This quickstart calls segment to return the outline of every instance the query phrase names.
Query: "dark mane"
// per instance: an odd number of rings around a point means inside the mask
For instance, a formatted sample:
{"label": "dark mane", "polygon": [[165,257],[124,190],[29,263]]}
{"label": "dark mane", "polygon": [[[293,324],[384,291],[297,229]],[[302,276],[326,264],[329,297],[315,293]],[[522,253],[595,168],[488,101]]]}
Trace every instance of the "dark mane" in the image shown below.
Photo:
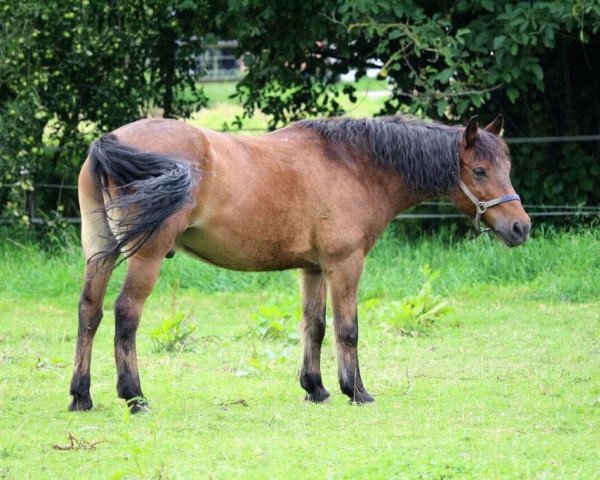
{"label": "dark mane", "polygon": [[[411,117],[396,116],[368,119],[337,118],[299,121],[296,125],[307,128],[319,133],[328,142],[348,142],[352,146],[366,151],[372,160],[377,165],[395,170],[405,179],[407,186],[415,192],[439,195],[445,194],[457,186],[460,166],[459,157],[459,140],[465,128],[454,126],[449,126],[433,122],[428,123]],[[475,147],[475,154],[482,159],[492,159],[499,146],[495,136],[480,130]]]}

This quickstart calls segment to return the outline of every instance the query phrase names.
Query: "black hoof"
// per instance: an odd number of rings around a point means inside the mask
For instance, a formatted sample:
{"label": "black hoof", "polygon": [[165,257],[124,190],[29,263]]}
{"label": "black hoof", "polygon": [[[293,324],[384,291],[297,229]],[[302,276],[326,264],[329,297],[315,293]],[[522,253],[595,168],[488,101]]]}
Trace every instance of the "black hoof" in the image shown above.
{"label": "black hoof", "polygon": [[147,400],[143,397],[136,397],[126,401],[130,411],[133,414],[140,413],[144,413],[149,411],[148,404]]}
{"label": "black hoof", "polygon": [[304,400],[316,403],[320,403],[326,400],[330,395],[323,385],[320,373],[309,373],[305,372],[300,374],[300,384],[307,393]]}
{"label": "black hoof", "polygon": [[370,403],[374,402],[374,399],[362,386],[358,387],[357,386],[344,383],[341,383],[340,386],[342,393],[343,393],[350,398],[350,403],[355,404],[363,404]]}
{"label": "black hoof", "polygon": [[69,406],[69,411],[73,412],[76,411],[87,411],[92,409],[93,405],[92,400],[90,396],[85,397],[81,397],[75,394],[71,403]]}
{"label": "black hoof", "polygon": [[350,399],[350,403],[353,404],[365,404],[372,403],[374,402],[374,398],[369,394],[365,391],[361,391],[363,392],[356,392],[352,398]]}
{"label": "black hoof", "polygon": [[319,387],[312,391],[306,394],[305,399],[307,401],[315,403],[322,403],[329,399],[330,395],[326,389],[322,387]]}

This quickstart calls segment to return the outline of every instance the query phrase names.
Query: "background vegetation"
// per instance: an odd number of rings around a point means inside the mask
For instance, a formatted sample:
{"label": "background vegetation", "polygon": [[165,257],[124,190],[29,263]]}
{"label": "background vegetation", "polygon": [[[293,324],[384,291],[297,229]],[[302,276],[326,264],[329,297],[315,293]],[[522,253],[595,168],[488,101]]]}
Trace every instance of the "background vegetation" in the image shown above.
{"label": "background vegetation", "polygon": [[[138,354],[143,386],[150,403],[150,413],[130,417],[116,394],[111,307],[123,280],[124,269],[119,267],[109,288],[105,316],[96,338],[92,368],[93,411],[76,415],[67,412],[69,383],[76,330],[76,293],[80,287],[82,259],[75,247],[49,254],[37,244],[13,236],[0,240],[0,479],[88,478],[340,478],[462,479],[467,478],[597,478],[600,469],[599,444],[600,372],[599,356],[600,286],[600,230],[538,231],[526,246],[510,250],[489,237],[458,238],[448,233],[410,241],[397,232],[388,232],[368,258],[360,293],[360,349],[363,377],[377,401],[366,407],[351,406],[338,390],[330,311],[323,355],[323,379],[333,396],[330,404],[316,405],[305,403],[297,378],[302,353],[298,340],[299,300],[296,272],[235,273],[188,260],[179,254],[164,263],[158,286],[147,303],[138,337]],[[416,299],[441,301],[452,310],[404,334],[402,305],[416,305]]]}
{"label": "background vegetation", "polygon": [[[233,131],[238,127],[266,130],[305,116],[348,114],[359,117],[406,112],[457,123],[478,112],[486,119],[504,112],[507,136],[594,134],[600,131],[600,2],[596,0],[511,1],[461,0],[456,2],[359,0],[284,2],[269,0],[196,0],[66,1],[0,0],[0,223],[18,221],[27,228],[0,228],[0,478],[338,478],[598,478],[599,411],[600,231],[596,226],[561,231],[537,224],[530,243],[511,251],[491,238],[457,235],[456,226],[440,228],[437,236],[423,235],[415,224],[394,222],[368,258],[360,292],[361,357],[365,381],[378,400],[373,406],[353,407],[338,391],[330,315],[323,356],[324,381],[333,395],[329,405],[303,403],[297,379],[300,360],[297,273],[236,273],[193,262],[179,255],[163,264],[158,286],[146,305],[137,343],[143,386],[152,407],[148,414],[131,417],[115,393],[111,307],[123,282],[124,268],[117,269],[108,290],[105,318],[96,338],[92,371],[93,412],[75,415],[66,412],[83,262],[75,233],[62,217],[78,215],[74,191],[35,189],[41,183],[73,185],[91,139],[124,123],[149,115],[185,118],[194,124]],[[514,145],[515,185],[528,203],[600,204],[599,142],[592,143]],[[196,61],[206,44],[224,38],[237,39],[247,70],[239,84],[201,84]],[[34,207],[45,223],[36,243],[28,229]],[[342,82],[339,75],[356,70],[356,81]],[[368,67],[381,72],[376,81],[365,77]]]}
{"label": "background vegetation", "polygon": [[[407,112],[458,123],[477,112],[487,119],[502,111],[507,117],[507,136],[563,135],[599,133],[600,115],[597,99],[600,92],[600,2],[596,0],[560,0],[527,2],[468,0],[453,2],[363,0],[284,2],[268,0],[137,0],[129,2],[102,2],[95,0],[52,2],[0,0],[0,216],[27,223],[35,205],[51,222],[55,215],[77,215],[73,192],[32,191],[40,183],[74,184],[89,141],[95,136],[145,115],[187,117],[208,104],[195,61],[205,45],[217,38],[236,38],[248,72],[235,89],[241,107],[227,121],[261,112],[271,129],[303,116],[342,114],[358,100],[356,85],[339,82],[339,75],[354,69],[359,80],[369,68],[377,68],[391,91],[372,114]],[[528,203],[599,204],[599,142],[513,146],[517,188]]]}

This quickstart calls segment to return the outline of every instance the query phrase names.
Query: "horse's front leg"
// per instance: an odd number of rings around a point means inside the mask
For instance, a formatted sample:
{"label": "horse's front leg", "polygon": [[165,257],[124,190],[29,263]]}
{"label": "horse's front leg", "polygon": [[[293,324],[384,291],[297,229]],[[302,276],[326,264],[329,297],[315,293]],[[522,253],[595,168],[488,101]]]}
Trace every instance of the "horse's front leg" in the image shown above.
{"label": "horse's front leg", "polygon": [[323,273],[319,270],[302,269],[300,273],[302,300],[302,325],[304,352],[302,369],[300,375],[300,381],[302,388],[307,391],[306,400],[316,402],[322,402],[330,396],[328,392],[323,386],[320,365],[321,348],[326,328],[325,308],[326,304],[326,285]]}
{"label": "horse's front leg", "polygon": [[117,391],[119,398],[125,399],[133,414],[138,411],[146,404],[141,388],[138,371],[136,349],[136,335],[140,320],[144,303],[150,294],[158,277],[162,256],[158,258],[145,258],[134,256],[128,262],[128,271],[123,287],[115,304],[115,356],[117,371]]}
{"label": "horse's front leg", "polygon": [[364,261],[362,254],[356,254],[340,262],[336,262],[327,269],[327,280],[329,284],[334,320],[334,325],[338,356],[338,373],[341,390],[355,403],[368,403],[374,401],[373,397],[364,388],[360,374],[357,349],[358,341],[357,299],[358,285]]}

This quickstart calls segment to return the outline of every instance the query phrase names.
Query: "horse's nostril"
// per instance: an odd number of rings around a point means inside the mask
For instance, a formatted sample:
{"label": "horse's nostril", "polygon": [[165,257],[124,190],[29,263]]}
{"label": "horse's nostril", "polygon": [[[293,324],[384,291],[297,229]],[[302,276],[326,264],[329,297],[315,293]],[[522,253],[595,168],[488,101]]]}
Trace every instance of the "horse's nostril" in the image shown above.
{"label": "horse's nostril", "polygon": [[528,222],[515,221],[512,225],[511,231],[513,239],[519,243],[523,242],[527,239],[530,228],[530,223]]}
{"label": "horse's nostril", "polygon": [[515,235],[520,238],[524,236],[525,232],[524,231],[524,227],[520,221],[516,221],[512,226],[512,230]]}

